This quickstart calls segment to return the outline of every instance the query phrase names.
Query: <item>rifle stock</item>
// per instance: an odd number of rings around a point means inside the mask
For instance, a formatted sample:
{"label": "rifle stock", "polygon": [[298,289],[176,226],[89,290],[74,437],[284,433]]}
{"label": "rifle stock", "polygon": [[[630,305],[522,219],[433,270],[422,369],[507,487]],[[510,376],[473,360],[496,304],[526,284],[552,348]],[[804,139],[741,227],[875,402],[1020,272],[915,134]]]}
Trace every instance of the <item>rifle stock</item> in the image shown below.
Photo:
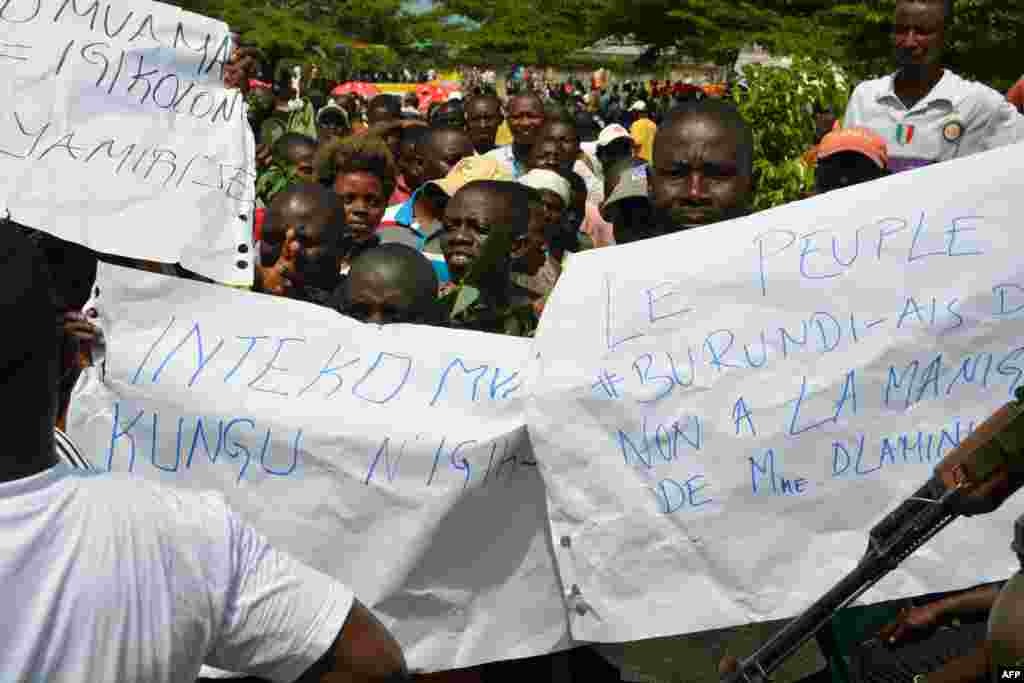
{"label": "rifle stock", "polygon": [[813,604],[722,678],[723,683],[765,683],[778,667],[802,645],[828,623],[837,612],[850,604],[960,515],[978,514],[994,510],[1024,484],[1024,387],[1016,392],[1017,401],[1007,404],[985,422],[937,465],[933,477],[873,527],[869,535],[868,548],[857,566]]}

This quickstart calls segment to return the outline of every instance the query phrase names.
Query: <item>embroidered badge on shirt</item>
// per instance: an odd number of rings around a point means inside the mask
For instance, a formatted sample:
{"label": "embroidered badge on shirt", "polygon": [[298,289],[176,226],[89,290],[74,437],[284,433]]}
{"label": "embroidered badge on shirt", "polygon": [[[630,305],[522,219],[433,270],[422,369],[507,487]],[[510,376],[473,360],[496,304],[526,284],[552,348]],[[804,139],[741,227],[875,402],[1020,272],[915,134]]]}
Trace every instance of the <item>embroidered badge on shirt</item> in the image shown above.
{"label": "embroidered badge on shirt", "polygon": [[946,122],[942,130],[944,139],[948,142],[953,143],[957,142],[963,134],[963,126],[959,120],[951,120]]}

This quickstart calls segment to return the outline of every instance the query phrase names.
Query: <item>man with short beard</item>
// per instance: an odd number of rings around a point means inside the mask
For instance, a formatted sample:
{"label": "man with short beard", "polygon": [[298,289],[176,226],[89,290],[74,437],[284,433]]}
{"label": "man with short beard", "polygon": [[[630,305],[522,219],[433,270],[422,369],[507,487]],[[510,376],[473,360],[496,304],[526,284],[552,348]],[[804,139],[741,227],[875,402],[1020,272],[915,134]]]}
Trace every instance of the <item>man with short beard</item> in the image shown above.
{"label": "man with short beard", "polygon": [[753,134],[734,106],[722,100],[708,99],[686,103],[667,115],[655,138],[653,162],[649,169],[649,191],[658,232],[663,233],[677,232],[742,216],[750,212],[753,196]]}
{"label": "man with short beard", "polygon": [[868,127],[881,134],[889,142],[890,170],[897,172],[962,157],[1024,140],[1024,116],[998,92],[982,84],[966,80],[941,66],[947,27],[952,24],[953,0],[897,0],[893,24],[893,38],[898,69],[894,74],[859,84],[851,97],[844,121],[844,127]]}
{"label": "man with short beard", "polygon": [[490,94],[472,97],[465,105],[466,124],[475,148],[478,154],[485,154],[495,149],[497,132],[503,120],[500,100],[496,95]]}
{"label": "man with short beard", "polygon": [[507,122],[513,136],[512,144],[495,148],[484,156],[500,162],[514,179],[526,173],[527,159],[538,133],[546,118],[544,102],[538,93],[528,91],[511,97],[507,109]]}

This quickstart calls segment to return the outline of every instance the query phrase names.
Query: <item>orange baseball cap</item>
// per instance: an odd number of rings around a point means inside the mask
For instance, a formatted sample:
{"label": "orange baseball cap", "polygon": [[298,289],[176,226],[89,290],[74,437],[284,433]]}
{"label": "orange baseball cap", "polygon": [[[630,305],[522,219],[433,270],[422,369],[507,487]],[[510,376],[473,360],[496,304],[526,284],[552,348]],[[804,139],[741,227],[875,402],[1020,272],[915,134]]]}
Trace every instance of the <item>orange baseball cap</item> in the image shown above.
{"label": "orange baseball cap", "polygon": [[852,127],[834,130],[826,135],[818,146],[817,151],[817,159],[824,159],[841,152],[856,152],[868,157],[884,170],[888,164],[887,142],[877,133],[870,129],[862,127]]}

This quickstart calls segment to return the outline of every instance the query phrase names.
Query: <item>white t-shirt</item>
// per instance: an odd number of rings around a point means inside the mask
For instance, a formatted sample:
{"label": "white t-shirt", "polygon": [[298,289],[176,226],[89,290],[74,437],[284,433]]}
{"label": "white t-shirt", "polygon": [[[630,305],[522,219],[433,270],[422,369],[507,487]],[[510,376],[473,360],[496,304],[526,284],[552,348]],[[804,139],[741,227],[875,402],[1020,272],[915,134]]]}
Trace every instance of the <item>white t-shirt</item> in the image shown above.
{"label": "white t-shirt", "polygon": [[0,671],[4,680],[56,683],[190,683],[196,679],[202,663],[282,682],[295,681],[328,651],[344,623],[355,598],[344,585],[274,549],[230,509],[220,494],[178,490],[119,474],[86,472],[61,464],[37,475],[0,484],[0,580],[3,590],[0,630]]}
{"label": "white t-shirt", "polygon": [[967,156],[1024,140],[1024,118],[1003,95],[983,84],[964,79],[946,69],[942,77],[929,94],[908,110],[893,91],[893,75],[860,83],[853,92],[844,119],[844,127],[863,126],[874,130],[887,140],[891,171],[901,171]]}

